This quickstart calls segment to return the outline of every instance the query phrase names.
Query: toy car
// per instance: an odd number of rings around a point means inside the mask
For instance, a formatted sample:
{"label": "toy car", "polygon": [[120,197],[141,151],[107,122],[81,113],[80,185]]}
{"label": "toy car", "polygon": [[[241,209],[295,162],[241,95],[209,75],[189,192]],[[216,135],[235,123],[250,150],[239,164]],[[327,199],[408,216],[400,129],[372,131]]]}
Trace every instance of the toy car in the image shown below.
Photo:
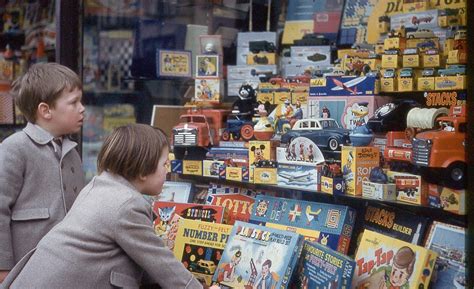
{"label": "toy car", "polygon": [[464,65],[460,65],[454,64],[456,65],[449,65],[444,69],[439,69],[438,71],[438,75],[441,76],[450,76],[461,75],[465,75],[466,71],[466,66]]}
{"label": "toy car", "polygon": [[269,52],[275,52],[276,50],[274,43],[266,41],[267,40],[264,40],[260,41],[250,41],[249,44],[249,49],[252,53],[256,54],[262,52],[260,51]]}
{"label": "toy car", "polygon": [[396,73],[395,69],[391,68],[386,68],[383,74],[384,79],[385,78],[394,78],[396,77]]}
{"label": "toy car", "polygon": [[418,54],[418,48],[406,48],[405,50],[404,48],[403,55],[414,55]]}
{"label": "toy car", "polygon": [[189,271],[194,272],[202,273],[207,274],[214,274],[215,270],[216,270],[216,266],[213,261],[202,260],[202,259],[197,262],[191,262],[188,267]]}
{"label": "toy car", "polygon": [[428,40],[417,44],[417,48],[422,49],[434,48],[436,47],[436,43],[432,40]]}
{"label": "toy car", "polygon": [[418,25],[423,22],[426,23],[428,23],[432,21],[433,20],[433,16],[419,17],[421,18],[419,18],[415,16],[413,16],[412,20],[412,24],[417,25]]}
{"label": "toy car", "polygon": [[389,50],[385,50],[384,54],[389,55],[397,55],[399,54],[399,50],[397,49],[387,49]]}
{"label": "toy car", "polygon": [[307,59],[313,62],[319,62],[325,60],[326,60],[327,56],[325,54],[315,53],[313,55],[307,56]]}
{"label": "toy car", "polygon": [[237,140],[241,138],[245,141],[248,141],[254,138],[254,129],[253,127],[254,123],[245,119],[241,119],[238,114],[230,114],[227,119],[226,123],[226,127],[222,133],[221,139],[225,141],[229,141],[230,139]]}
{"label": "toy car", "polygon": [[298,137],[304,137],[309,139],[315,143],[319,148],[334,151],[340,150],[340,145],[346,145],[350,143],[349,134],[349,130],[340,127],[334,119],[328,118],[317,118],[313,119],[303,119],[299,120],[294,124],[293,128],[281,136],[281,142],[288,144],[294,139]]}
{"label": "toy car", "polygon": [[400,72],[399,76],[403,78],[412,78],[413,76],[413,69],[411,68],[402,68],[400,71]]}
{"label": "toy car", "polygon": [[439,50],[435,48],[430,48],[432,49],[428,49],[424,52],[425,54],[426,55],[434,55],[439,54]]}
{"label": "toy car", "polygon": [[431,38],[436,36],[432,30],[424,29],[419,29],[419,30],[407,33],[407,38]]}
{"label": "toy car", "polygon": [[435,76],[436,72],[437,71],[433,68],[426,68],[424,69],[423,69],[422,73],[422,77],[431,77]]}

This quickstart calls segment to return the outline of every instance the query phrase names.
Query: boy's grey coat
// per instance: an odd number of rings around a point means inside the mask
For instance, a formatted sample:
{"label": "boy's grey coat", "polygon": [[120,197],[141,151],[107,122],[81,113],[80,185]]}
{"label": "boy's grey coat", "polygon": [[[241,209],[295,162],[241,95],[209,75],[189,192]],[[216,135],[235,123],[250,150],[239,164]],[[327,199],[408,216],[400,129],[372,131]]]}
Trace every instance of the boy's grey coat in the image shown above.
{"label": "boy's grey coat", "polygon": [[131,184],[122,177],[105,172],[91,181],[82,191],[70,211],[62,222],[56,226],[40,241],[35,252],[29,255],[16,266],[7,277],[3,285],[7,288],[16,289],[42,288],[55,289],[71,288],[80,289],[101,288],[138,288],[144,272],[163,288],[202,288],[201,284],[194,278],[174,256],[155,233],[152,224],[152,213],[151,206]]}
{"label": "boy's grey coat", "polygon": [[78,153],[74,148],[78,145],[67,138],[63,139],[61,160],[57,158],[52,145],[52,135],[32,124],[28,123],[24,130],[14,134],[0,144],[0,270],[9,270],[29,251],[34,248],[42,237],[55,225],[64,218],[84,184],[84,178],[80,158]]}

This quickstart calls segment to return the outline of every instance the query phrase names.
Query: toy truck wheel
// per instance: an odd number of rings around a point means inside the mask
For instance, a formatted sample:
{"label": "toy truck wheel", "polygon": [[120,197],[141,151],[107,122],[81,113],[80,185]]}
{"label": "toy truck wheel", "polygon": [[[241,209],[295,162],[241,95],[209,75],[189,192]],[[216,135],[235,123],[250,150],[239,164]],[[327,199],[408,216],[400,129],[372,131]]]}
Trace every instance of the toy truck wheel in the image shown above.
{"label": "toy truck wheel", "polygon": [[230,139],[230,132],[228,130],[224,130],[224,132],[223,132],[221,137],[223,141],[229,141]]}
{"label": "toy truck wheel", "polygon": [[242,138],[246,141],[248,141],[252,139],[254,134],[254,130],[252,126],[248,124],[244,125],[243,125],[240,131]]}
{"label": "toy truck wheel", "polygon": [[466,167],[465,163],[457,162],[452,164],[447,168],[447,174],[444,175],[448,178],[447,179],[448,185],[454,188],[455,189],[461,189],[465,187],[466,175]]}
{"label": "toy truck wheel", "polygon": [[330,138],[328,142],[328,146],[331,151],[335,151],[339,149],[339,144],[338,140],[334,138]]}
{"label": "toy truck wheel", "polygon": [[184,159],[185,154],[186,152],[186,148],[182,147],[174,147],[173,152],[175,156],[176,159],[180,160]]}
{"label": "toy truck wheel", "polygon": [[235,140],[239,140],[240,138],[240,133],[236,132],[237,133],[232,133],[232,139]]}

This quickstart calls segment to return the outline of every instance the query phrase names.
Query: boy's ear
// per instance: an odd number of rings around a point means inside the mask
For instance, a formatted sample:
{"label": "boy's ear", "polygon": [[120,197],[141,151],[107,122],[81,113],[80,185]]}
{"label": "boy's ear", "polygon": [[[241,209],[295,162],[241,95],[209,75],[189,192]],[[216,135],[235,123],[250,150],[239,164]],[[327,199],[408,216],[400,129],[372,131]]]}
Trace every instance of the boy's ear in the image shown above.
{"label": "boy's ear", "polygon": [[49,105],[43,102],[42,102],[38,105],[37,112],[38,116],[44,119],[48,120],[52,117]]}

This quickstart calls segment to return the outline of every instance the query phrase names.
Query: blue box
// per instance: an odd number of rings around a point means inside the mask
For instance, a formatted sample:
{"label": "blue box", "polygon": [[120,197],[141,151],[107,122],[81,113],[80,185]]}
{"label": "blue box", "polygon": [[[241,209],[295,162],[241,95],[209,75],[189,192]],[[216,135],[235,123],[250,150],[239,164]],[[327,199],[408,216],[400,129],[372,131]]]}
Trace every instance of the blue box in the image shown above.
{"label": "blue box", "polygon": [[182,160],[171,160],[171,172],[173,173],[182,174],[183,172],[183,164]]}
{"label": "blue box", "polygon": [[347,253],[354,224],[356,213],[354,209],[346,206],[289,199],[272,197],[264,195],[257,195],[250,218],[250,222],[278,229],[294,231],[304,236],[306,240],[315,241],[343,253]]}
{"label": "blue box", "polygon": [[369,95],[373,95],[377,94],[379,90],[377,86],[379,84],[376,77],[368,76],[330,76],[326,77],[318,78],[311,79],[310,83],[309,96],[346,96]]}

